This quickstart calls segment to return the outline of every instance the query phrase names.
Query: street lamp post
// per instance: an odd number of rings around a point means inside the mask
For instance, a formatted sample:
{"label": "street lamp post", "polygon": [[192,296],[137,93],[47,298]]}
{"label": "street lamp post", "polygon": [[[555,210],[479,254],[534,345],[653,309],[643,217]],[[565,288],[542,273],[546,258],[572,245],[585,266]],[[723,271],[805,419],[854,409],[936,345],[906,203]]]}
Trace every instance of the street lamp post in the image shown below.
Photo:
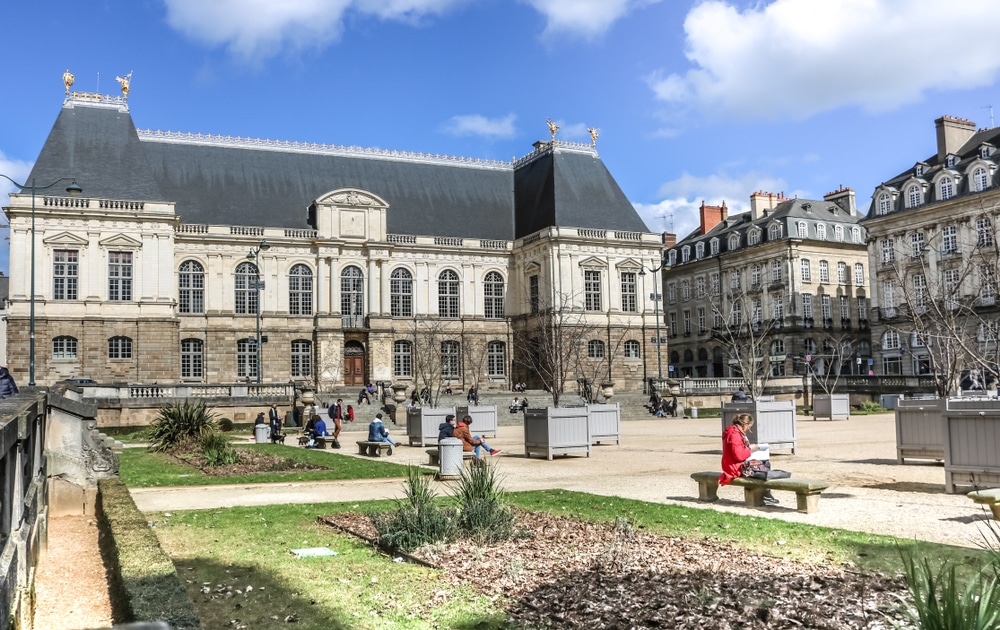
{"label": "street lamp post", "polygon": [[270,244],[263,238],[256,247],[252,247],[247,255],[247,259],[255,260],[257,271],[255,283],[255,289],[257,292],[258,298],[256,306],[256,381],[258,385],[262,383],[262,336],[261,331],[262,295],[261,291],[264,289],[264,282],[262,279],[262,272],[263,260],[260,252],[269,250]]}
{"label": "street lamp post", "polygon": [[62,181],[70,180],[71,184],[66,188],[66,192],[73,197],[79,196],[82,192],[82,188],[77,184],[74,178],[68,177],[60,178],[45,186],[37,186],[35,178],[31,179],[31,185],[20,184],[8,176],[0,173],[0,176],[9,181],[22,192],[30,190],[31,198],[31,219],[30,228],[31,242],[30,246],[29,327],[29,386],[35,386],[35,239],[35,207],[36,191],[43,191],[51,188]]}
{"label": "street lamp post", "polygon": [[[661,345],[660,325],[658,304],[662,297],[662,286],[656,285],[652,295],[654,303],[654,314],[656,325],[656,339],[657,365],[658,385],[662,378],[662,368]],[[661,271],[665,267],[665,263],[661,263],[661,265],[648,271],[654,274]],[[642,267],[639,272],[640,277],[646,276],[646,268]]]}

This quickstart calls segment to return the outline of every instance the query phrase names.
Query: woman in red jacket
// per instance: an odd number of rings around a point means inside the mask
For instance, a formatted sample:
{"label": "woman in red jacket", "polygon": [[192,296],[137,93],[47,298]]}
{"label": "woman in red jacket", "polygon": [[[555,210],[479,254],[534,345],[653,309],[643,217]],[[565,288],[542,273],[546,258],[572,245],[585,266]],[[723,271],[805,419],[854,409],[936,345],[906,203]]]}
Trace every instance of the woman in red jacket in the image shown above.
{"label": "woman in red jacket", "polygon": [[[758,444],[750,444],[745,434],[755,424],[752,415],[743,413],[737,415],[732,424],[724,430],[722,438],[723,443],[722,466],[722,473],[719,478],[719,485],[726,485],[734,479],[743,475],[743,463],[750,458],[752,453],[758,449]],[[768,504],[777,504],[778,500],[772,496],[769,490],[764,493],[764,501]]]}

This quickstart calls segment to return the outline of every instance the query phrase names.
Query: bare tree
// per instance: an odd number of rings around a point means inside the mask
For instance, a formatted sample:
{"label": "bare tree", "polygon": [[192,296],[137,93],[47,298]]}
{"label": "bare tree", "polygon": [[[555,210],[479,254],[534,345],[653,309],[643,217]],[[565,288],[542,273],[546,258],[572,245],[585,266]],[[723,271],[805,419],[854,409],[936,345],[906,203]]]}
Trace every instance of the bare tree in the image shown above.
{"label": "bare tree", "polygon": [[[589,403],[596,402],[596,393],[590,385],[613,381],[612,372],[616,360],[623,354],[625,341],[630,337],[629,333],[632,329],[631,321],[609,320],[605,329],[600,331],[594,327],[590,327],[590,337],[584,341],[586,347],[581,349],[581,357],[586,356],[587,360],[578,361],[579,371],[578,383],[582,380],[587,382],[589,386],[581,391],[581,396]],[[596,347],[601,354],[597,357],[593,357],[590,346],[594,342],[601,342]],[[604,333],[606,338],[601,340],[594,339],[593,335],[598,332]]]}
{"label": "bare tree", "polygon": [[730,363],[747,381],[748,395],[755,398],[762,393],[772,374],[770,355],[775,332],[781,324],[783,318],[779,316],[766,317],[764,311],[764,293],[760,291],[745,291],[734,287],[723,298],[722,294],[713,297],[711,304],[716,324],[712,331],[713,338],[721,341],[728,350]]}
{"label": "bare tree", "polygon": [[428,404],[433,408],[439,399],[446,379],[457,378],[459,367],[459,344],[458,335],[449,330],[449,323],[442,320],[413,320],[413,373],[415,390],[423,401],[425,393],[428,398]]}
{"label": "bare tree", "polygon": [[827,395],[833,394],[845,367],[855,355],[855,337],[850,333],[844,332],[836,333],[828,332],[823,334],[820,341],[821,345],[809,358],[806,363],[815,384],[819,386]]}
{"label": "bare tree", "polygon": [[486,370],[488,354],[488,347],[489,341],[486,336],[480,334],[475,336],[467,335],[462,346],[462,354],[464,371],[467,375],[471,376],[473,385],[478,388],[482,380]]}

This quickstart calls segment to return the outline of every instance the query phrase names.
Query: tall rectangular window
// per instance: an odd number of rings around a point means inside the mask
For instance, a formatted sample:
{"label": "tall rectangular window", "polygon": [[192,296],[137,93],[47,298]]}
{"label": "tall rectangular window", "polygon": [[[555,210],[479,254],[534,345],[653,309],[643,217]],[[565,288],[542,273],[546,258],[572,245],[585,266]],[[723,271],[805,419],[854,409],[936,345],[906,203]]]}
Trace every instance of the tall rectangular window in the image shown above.
{"label": "tall rectangular window", "polygon": [[849,304],[849,298],[846,296],[840,296],[839,300],[840,302],[840,316],[842,320],[846,320],[850,319]]}
{"label": "tall rectangular window", "polygon": [[784,318],[784,314],[783,293],[778,293],[771,296],[773,319],[780,321]]}
{"label": "tall rectangular window", "polygon": [[691,313],[688,309],[683,312],[683,320],[684,332],[686,335],[690,335],[692,331],[691,328]]}
{"label": "tall rectangular window", "polygon": [[291,376],[296,377],[310,377],[312,373],[312,363],[311,342],[307,340],[294,340],[291,344]]}
{"label": "tall rectangular window", "polygon": [[895,259],[894,252],[894,240],[891,238],[887,238],[880,241],[880,257],[882,264],[889,264],[893,263]]}
{"label": "tall rectangular window", "polygon": [[822,283],[829,283],[830,279],[829,270],[829,266],[828,261],[823,260],[819,261],[819,281]]}
{"label": "tall rectangular window", "polygon": [[237,341],[237,376],[240,378],[256,378],[258,373],[257,368],[257,352],[256,339],[245,338]]}
{"label": "tall rectangular window", "polygon": [[540,308],[539,301],[540,297],[539,284],[539,277],[537,274],[529,277],[529,303],[530,313],[533,315],[538,313]]}
{"label": "tall rectangular window", "polygon": [[824,320],[832,319],[831,302],[830,296],[825,294],[821,296],[821,300],[822,314]]}
{"label": "tall rectangular window", "polygon": [[780,283],[783,281],[782,264],[779,259],[771,260],[771,283]]}
{"label": "tall rectangular window", "polygon": [[704,276],[696,278],[695,290],[695,294],[698,299],[703,299],[706,295],[706,285]]}
{"label": "tall rectangular window", "polygon": [[75,250],[54,250],[53,276],[54,280],[53,287],[53,300],[76,300],[78,295],[78,280],[79,252]]}
{"label": "tall rectangular window", "polygon": [[460,315],[459,307],[460,303],[460,282],[458,274],[452,270],[445,270],[438,276],[438,286],[439,316],[443,318],[458,318]]}
{"label": "tall rectangular window", "polygon": [[915,231],[910,234],[910,258],[917,259],[922,256],[925,245],[925,240],[924,233],[920,231]]}
{"label": "tall rectangular window", "polygon": [[811,282],[811,263],[809,259],[804,258],[800,260],[801,278],[802,282],[807,283]]}
{"label": "tall rectangular window", "polygon": [[203,378],[204,373],[203,368],[203,342],[199,339],[185,339],[181,341],[181,351],[180,355],[181,363],[181,377],[185,379],[198,379]]}
{"label": "tall rectangular window", "polygon": [[622,312],[638,312],[637,287],[637,276],[635,272],[625,272],[621,273]]}
{"label": "tall rectangular window", "polygon": [[847,278],[848,274],[847,269],[847,264],[844,262],[837,262],[837,275],[839,284],[847,284]]}
{"label": "tall rectangular window", "polygon": [[503,377],[506,373],[506,360],[505,343],[497,341],[490,341],[487,347],[487,369],[489,377]]}
{"label": "tall rectangular window", "polygon": [[458,378],[459,374],[459,367],[460,349],[459,342],[450,340],[441,342],[441,376],[444,378]]}
{"label": "tall rectangular window", "polygon": [[181,264],[179,270],[179,294],[178,305],[180,313],[204,313],[204,298],[205,278],[204,269],[198,261],[188,260]]}
{"label": "tall rectangular window", "polygon": [[957,228],[953,225],[942,228],[942,253],[949,254],[957,253],[958,249],[957,242]]}
{"label": "tall rectangular window", "polygon": [[585,270],[584,275],[585,305],[585,309],[589,311],[598,311],[602,310],[601,280],[601,272],[594,270]]}
{"label": "tall rectangular window", "polygon": [[133,257],[132,252],[112,252],[107,253],[109,257],[108,280],[108,300],[113,301],[132,301],[132,284],[133,272],[132,265]]}
{"label": "tall rectangular window", "polygon": [[505,294],[504,281],[501,275],[496,272],[488,272],[485,277],[483,284],[484,306],[484,316],[488,319],[496,319],[503,318],[505,313],[504,303],[505,299]]}
{"label": "tall rectangular window", "polygon": [[412,347],[409,341],[395,341],[393,348],[393,368],[394,376],[399,377],[407,377],[412,376]]}
{"label": "tall rectangular window", "polygon": [[995,239],[992,227],[992,223],[990,217],[981,217],[976,220],[977,244],[980,247],[991,247],[995,244]]}
{"label": "tall rectangular window", "polygon": [[854,266],[854,272],[855,276],[854,281],[857,286],[864,286],[865,280],[864,267],[862,263],[856,263]]}
{"label": "tall rectangular window", "polygon": [[704,307],[699,307],[697,310],[698,325],[699,333],[704,333],[706,330],[706,311]]}
{"label": "tall rectangular window", "polygon": [[857,311],[859,320],[867,320],[867,298],[863,297],[857,297]]}
{"label": "tall rectangular window", "polygon": [[812,301],[812,294],[803,293],[801,295],[803,318],[813,318]]}
{"label": "tall rectangular window", "polygon": [[712,272],[710,275],[710,281],[711,293],[716,296],[721,293],[721,288],[720,277],[718,272]]}
{"label": "tall rectangular window", "polygon": [[412,303],[413,284],[412,275],[409,270],[402,268],[396,268],[391,272],[390,279],[390,312],[392,317],[411,317],[413,314]]}

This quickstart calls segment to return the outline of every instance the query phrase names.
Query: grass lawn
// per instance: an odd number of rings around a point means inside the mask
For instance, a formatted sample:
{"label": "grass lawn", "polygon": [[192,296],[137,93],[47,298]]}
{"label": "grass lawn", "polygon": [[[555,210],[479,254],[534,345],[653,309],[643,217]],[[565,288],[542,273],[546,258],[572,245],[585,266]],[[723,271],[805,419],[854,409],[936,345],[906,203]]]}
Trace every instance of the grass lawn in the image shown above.
{"label": "grass lawn", "polygon": [[290,482],[405,477],[407,466],[382,461],[361,459],[326,450],[303,449],[290,446],[266,444],[249,444],[236,447],[240,449],[258,449],[269,454],[324,467],[322,470],[259,473],[231,476],[209,476],[192,466],[185,464],[159,453],[152,453],[140,448],[125,449],[120,455],[120,478],[129,487],[189,486],[251,483]]}

